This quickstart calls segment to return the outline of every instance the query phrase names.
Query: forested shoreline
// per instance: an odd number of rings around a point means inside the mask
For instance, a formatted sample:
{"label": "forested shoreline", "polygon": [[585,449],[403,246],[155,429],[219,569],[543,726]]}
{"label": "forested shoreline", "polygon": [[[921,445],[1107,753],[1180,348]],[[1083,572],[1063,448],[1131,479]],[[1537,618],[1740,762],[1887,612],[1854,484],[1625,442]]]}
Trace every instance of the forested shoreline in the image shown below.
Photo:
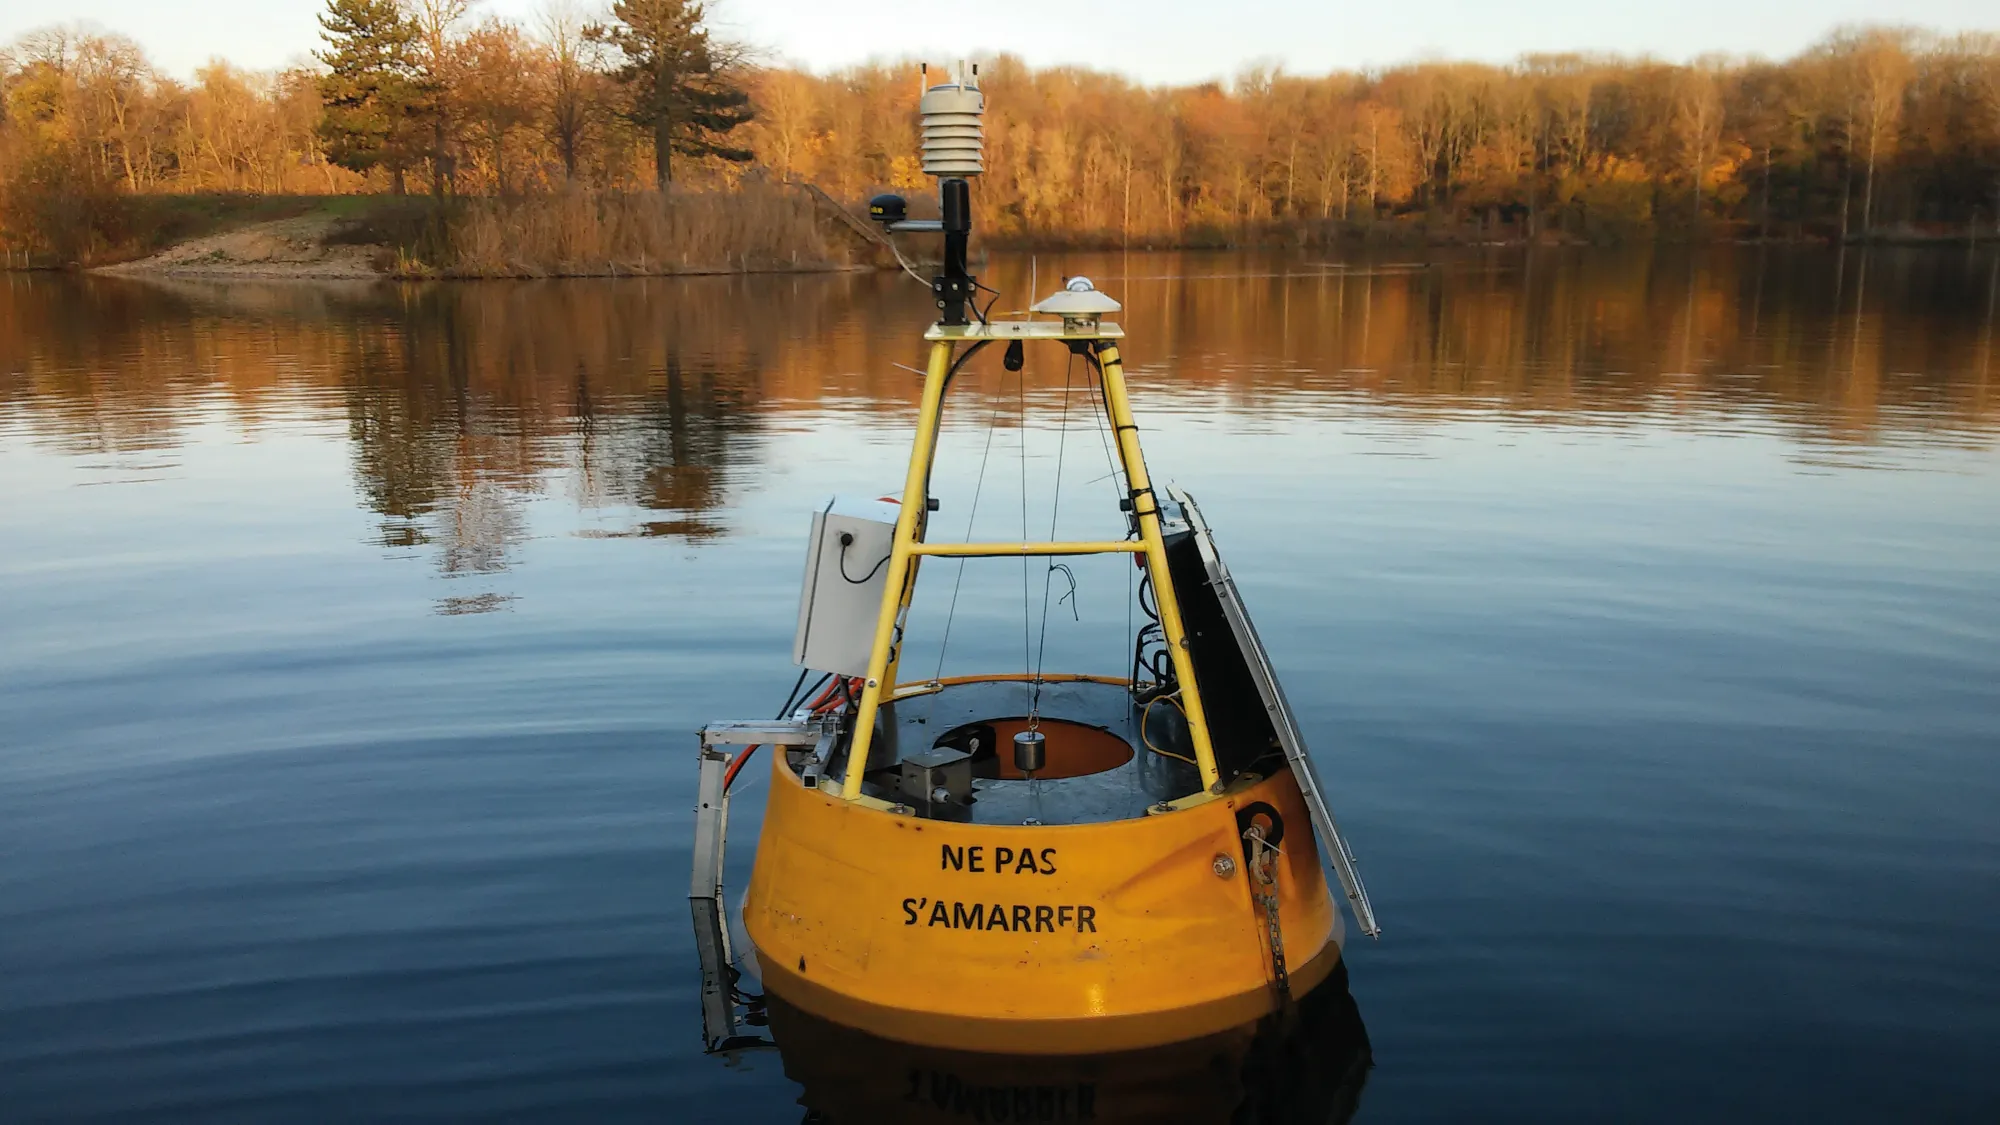
{"label": "forested shoreline", "polygon": [[[701,4],[680,0],[622,0],[597,13],[556,2],[527,24],[477,14],[465,0],[329,0],[312,64],[269,74],[214,61],[185,82],[156,70],[139,45],[112,33],[61,27],[30,33],[0,52],[0,245],[18,265],[111,262],[277,208],[289,197],[380,197],[339,207],[348,237],[377,238],[418,271],[488,275],[667,270],[679,267],[806,268],[854,261],[801,184],[851,207],[878,190],[926,191],[918,162],[915,60],[816,74],[762,62],[751,47],[710,37]],[[1873,27],[1842,29],[1791,60],[1703,58],[1687,64],[1585,55],[1534,56],[1506,66],[1435,62],[1312,77],[1249,68],[1226,82],[1154,88],[1111,73],[987,58],[987,173],[975,185],[984,241],[991,246],[1181,247],[1386,242],[1982,239],[2000,237],[2000,37]]]}

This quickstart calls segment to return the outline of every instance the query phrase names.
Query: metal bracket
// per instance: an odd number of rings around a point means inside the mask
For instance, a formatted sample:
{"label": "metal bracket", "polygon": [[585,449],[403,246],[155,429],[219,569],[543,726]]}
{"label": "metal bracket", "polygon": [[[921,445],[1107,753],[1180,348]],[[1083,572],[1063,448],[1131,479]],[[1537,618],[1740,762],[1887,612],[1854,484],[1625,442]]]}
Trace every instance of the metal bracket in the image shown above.
{"label": "metal bracket", "polygon": [[822,718],[713,722],[700,730],[701,744],[704,750],[715,746],[738,745],[812,746],[820,741],[832,720]]}
{"label": "metal bracket", "polygon": [[743,1022],[736,982],[740,978],[728,940],[723,885],[729,798],[724,783],[729,766],[741,750],[729,754],[718,747],[768,745],[775,748],[813,747],[815,764],[822,769],[837,736],[837,720],[806,715],[789,720],[764,720],[710,723],[700,731],[695,832],[689,900],[700,967],[704,1050],[712,1054],[773,1045],[767,1038],[740,1033]]}
{"label": "metal bracket", "polygon": [[738,1037],[738,1015],[733,997],[733,961],[724,924],[722,873],[727,817],[727,796],[722,784],[731,756],[708,747],[706,729],[699,762],[693,868],[689,899],[701,972],[701,997],[704,1050],[714,1052]]}

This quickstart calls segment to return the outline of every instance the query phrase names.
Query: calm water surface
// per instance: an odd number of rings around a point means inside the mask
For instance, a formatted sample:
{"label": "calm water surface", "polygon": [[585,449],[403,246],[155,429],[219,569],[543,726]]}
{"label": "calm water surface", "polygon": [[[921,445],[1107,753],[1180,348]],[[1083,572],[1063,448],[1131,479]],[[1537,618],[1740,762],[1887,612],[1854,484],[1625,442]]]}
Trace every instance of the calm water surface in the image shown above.
{"label": "calm water surface", "polygon": [[[6,278],[0,292],[0,1118],[382,1119],[400,1117],[798,1122],[801,1092],[775,1053],[729,1065],[701,1056],[686,888],[696,727],[770,712],[784,694],[807,512],[832,492],[890,492],[900,484],[926,294],[893,275],[364,288]],[[1575,253],[1333,263],[1302,258],[1150,256],[995,261],[1003,309],[1081,269],[1127,302],[1128,360],[1153,469],[1200,497],[1288,683],[1387,930],[1350,950],[1351,986],[1374,1051],[1358,1121],[2000,1121],[2000,429],[1995,254],[1958,251],[1686,256]],[[937,486],[949,531],[1018,532],[1022,497],[1086,531],[1109,507],[1100,434],[1055,356],[1034,356],[1023,380],[981,360],[958,390]],[[968,569],[949,650],[958,671],[1022,664],[1020,575]],[[1124,648],[1126,573],[1078,566],[1078,611],[1052,614],[1050,665],[1118,671]],[[736,809],[732,880],[744,884],[758,815],[756,789]]]}

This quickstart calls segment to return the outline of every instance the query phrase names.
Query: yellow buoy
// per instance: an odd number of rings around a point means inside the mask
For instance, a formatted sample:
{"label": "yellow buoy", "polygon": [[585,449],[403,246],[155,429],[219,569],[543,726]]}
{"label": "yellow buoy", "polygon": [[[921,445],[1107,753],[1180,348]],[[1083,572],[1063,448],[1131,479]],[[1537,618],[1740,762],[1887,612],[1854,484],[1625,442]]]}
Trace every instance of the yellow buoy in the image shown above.
{"label": "yellow buoy", "polygon": [[[943,316],[926,334],[930,349],[901,502],[835,499],[815,515],[794,656],[827,685],[772,720],[705,727],[692,901],[704,967],[704,1019],[711,1050],[743,1044],[744,967],[789,1008],[892,1040],[947,1049],[1045,1056],[1142,1049],[1211,1035],[1284,1010],[1338,967],[1344,930],[1321,861],[1333,867],[1363,933],[1376,933],[1373,915],[1275,674],[1198,507],[1184,492],[1155,492],[1145,465],[1123,375],[1116,302],[1079,277],[1032,310],[1055,320],[969,321],[977,281],[964,272],[970,212],[962,178],[942,182],[943,220],[913,224],[899,198],[870,206],[891,230],[941,230],[946,240],[944,273],[932,284]],[[948,388],[967,359],[995,342],[1007,343],[1007,367],[1019,370],[1028,344],[1081,356],[1105,408],[1129,533],[1123,540],[938,543],[929,539],[930,481]],[[1022,670],[899,683],[900,644],[926,557],[1060,557],[1087,554],[1129,554],[1143,574],[1137,607],[1145,612],[1129,676]],[[770,795],[741,921],[748,949],[732,949],[720,880],[729,786],[755,745],[771,745]],[[946,91],[956,145],[976,137],[977,85],[960,82]]]}
{"label": "yellow buoy", "polygon": [[[1304,827],[1310,824],[1291,774],[1241,778],[1226,795],[1193,807],[1127,821],[1034,827],[969,824],[898,814],[808,788],[781,764],[772,770],[772,790],[743,919],[766,987],[802,1009],[892,1038],[966,1050],[1065,1053],[1149,1046],[1183,1039],[1265,1015],[1276,1004],[1274,939],[1293,990],[1308,989],[1332,969],[1341,932],[1309,831],[1285,834],[1262,873],[1245,860],[1241,818],[1259,805],[1275,811],[1275,822]],[[1278,909],[1268,912],[1258,901],[1274,887]]]}

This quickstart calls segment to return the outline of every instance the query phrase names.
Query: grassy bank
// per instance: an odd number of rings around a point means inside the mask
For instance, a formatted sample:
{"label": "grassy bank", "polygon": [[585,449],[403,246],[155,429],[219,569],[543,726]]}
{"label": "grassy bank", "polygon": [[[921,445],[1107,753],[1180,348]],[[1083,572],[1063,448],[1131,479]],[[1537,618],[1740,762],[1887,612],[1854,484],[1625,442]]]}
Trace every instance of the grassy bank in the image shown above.
{"label": "grassy bank", "polygon": [[1768,226],[1745,221],[1713,221],[1701,225],[1598,221],[1577,224],[1574,230],[1552,225],[1532,227],[1519,220],[1464,222],[1447,215],[1419,213],[1351,219],[1230,225],[1192,225],[1170,236],[1144,235],[1122,236],[1119,231],[1065,232],[989,235],[983,241],[988,248],[1018,251],[1079,250],[1083,251],[1166,250],[1305,249],[1334,252],[1374,247],[1412,249],[1431,247],[1489,246],[1766,245],[1927,245],[1975,243],[2000,240],[2000,225],[1989,223],[1911,222],[1881,225],[1865,233],[1851,229],[1843,233],[1838,224],[1787,223]]}
{"label": "grassy bank", "polygon": [[339,217],[361,213],[368,206],[368,196],[270,195],[228,192],[140,194],[105,192],[34,199],[31,207],[18,198],[7,201],[16,206],[0,211],[0,261],[14,268],[56,269],[93,267],[141,259],[187,241],[254,224],[318,213]]}
{"label": "grassy bank", "polygon": [[0,244],[0,265],[16,268],[89,268],[120,265],[139,271],[315,276],[333,259],[391,276],[480,278],[654,275],[861,268],[892,264],[864,226],[812,192],[779,184],[753,184],[726,191],[619,192],[582,190],[493,198],[356,195],[336,196],[200,194],[112,195],[37,215],[35,225],[12,224]]}
{"label": "grassy bank", "polygon": [[[576,189],[526,195],[446,198],[382,195],[122,194],[47,203],[26,223],[20,214],[0,214],[0,268],[88,268],[110,266],[145,272],[275,277],[536,278],[805,271],[891,267],[895,262],[871,227],[824,195],[802,186],[755,181],[732,190],[616,191]],[[978,241],[994,250],[1300,248],[1330,251],[1376,246],[1567,244],[1593,242],[1839,242],[1840,229],[1796,225],[1768,230],[1739,222],[1668,231],[1640,225],[1528,231],[1520,222],[1454,223],[1439,215],[1413,214],[1358,221],[1297,224],[1191,225],[1171,238],[1123,239],[1118,233],[1014,235],[989,232]],[[1849,241],[1949,244],[2000,237],[1992,228],[1900,224]],[[921,242],[905,250],[923,254]]]}
{"label": "grassy bank", "polygon": [[463,277],[607,276],[835,269],[878,264],[868,243],[804,192],[779,185],[754,185],[727,192],[619,193],[565,192],[557,194],[467,201],[450,213],[442,243],[408,259],[405,270]]}

